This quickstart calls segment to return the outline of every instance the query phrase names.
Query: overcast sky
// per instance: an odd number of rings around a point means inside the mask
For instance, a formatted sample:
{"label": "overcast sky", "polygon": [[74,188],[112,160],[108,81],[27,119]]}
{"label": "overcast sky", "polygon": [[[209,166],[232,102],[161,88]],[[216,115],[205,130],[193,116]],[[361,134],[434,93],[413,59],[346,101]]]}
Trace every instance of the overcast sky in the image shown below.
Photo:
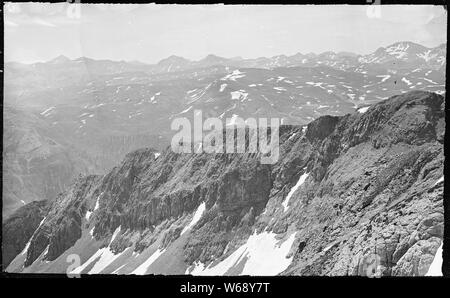
{"label": "overcast sky", "polygon": [[105,5],[82,4],[79,11],[65,3],[55,4],[23,3],[5,5],[5,60],[30,63],[49,60],[61,54],[73,58],[84,56],[97,59],[132,60],[154,63],[171,55],[177,55],[194,60],[198,60],[209,54],[227,57],[253,58],[286,54],[332,51],[349,51],[361,54],[366,54],[398,41],[413,41],[429,47],[434,47],[446,41],[446,11],[440,6],[381,6],[380,14],[367,6],[296,6],[278,5],[274,6],[212,5]]}

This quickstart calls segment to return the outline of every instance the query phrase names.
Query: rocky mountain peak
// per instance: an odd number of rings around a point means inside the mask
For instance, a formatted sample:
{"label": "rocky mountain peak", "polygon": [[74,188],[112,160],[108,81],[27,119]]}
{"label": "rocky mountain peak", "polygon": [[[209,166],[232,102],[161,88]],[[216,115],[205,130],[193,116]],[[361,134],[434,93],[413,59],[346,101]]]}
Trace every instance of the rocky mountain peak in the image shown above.
{"label": "rocky mountain peak", "polygon": [[70,62],[71,60],[67,57],[63,55],[60,55],[55,58],[49,61],[49,63],[54,64],[61,64]]}
{"label": "rocky mountain peak", "polygon": [[185,64],[190,62],[190,61],[182,57],[174,55],[172,55],[158,62],[158,65],[165,65],[174,63]]}
{"label": "rocky mountain peak", "polygon": [[204,58],[199,61],[200,64],[205,64],[209,65],[220,64],[225,62],[228,60],[225,58],[221,57],[211,54],[209,54]]}

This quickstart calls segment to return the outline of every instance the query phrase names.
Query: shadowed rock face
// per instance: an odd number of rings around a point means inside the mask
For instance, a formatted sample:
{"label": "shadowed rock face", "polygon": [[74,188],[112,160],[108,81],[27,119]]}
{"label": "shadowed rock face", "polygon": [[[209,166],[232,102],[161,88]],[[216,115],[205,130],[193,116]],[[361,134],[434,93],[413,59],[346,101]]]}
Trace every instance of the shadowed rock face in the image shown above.
{"label": "shadowed rock face", "polygon": [[[375,255],[379,260],[378,275],[425,275],[443,236],[443,171],[444,97],[435,94],[417,91],[394,97],[370,107],[367,112],[337,117],[322,117],[309,124],[307,128],[288,126],[280,127],[280,159],[275,165],[261,165],[258,154],[175,154],[169,148],[156,159],[151,150],[144,149],[128,154],[122,163],[104,176],[90,176],[80,179],[51,205],[47,218],[34,235],[27,253],[25,266],[31,265],[48,247],[44,260],[53,261],[75,243],[84,231],[91,230],[94,238],[106,244],[115,230],[120,226],[122,232],[115,239],[114,251],[118,253],[130,246],[139,253],[154,242],[159,235],[164,234],[160,248],[169,249],[177,240],[186,222],[186,214],[192,214],[203,201],[206,209],[187,237],[183,245],[176,246],[181,251],[182,260],[187,266],[197,262],[206,264],[230,254],[255,232],[267,231],[285,236],[296,231],[295,240],[288,255],[293,258],[290,266],[280,274],[303,275],[365,275],[371,258]],[[306,177],[303,184],[294,192],[285,209],[282,203],[301,176]],[[87,212],[93,212],[88,222],[84,219]]]}
{"label": "shadowed rock face", "polygon": [[15,256],[22,251],[44,217],[48,209],[49,205],[49,201],[34,201],[20,208],[15,212],[3,223],[2,246],[2,253],[3,257],[2,261],[5,269]]}
{"label": "shadowed rock face", "polygon": [[63,252],[74,244],[81,235],[81,219],[86,211],[84,204],[85,199],[96,183],[98,183],[99,177],[94,175],[84,177],[79,177],[71,188],[58,196],[55,201],[50,204],[46,219],[33,236],[29,247],[27,251],[25,266],[31,265],[36,258],[37,258],[48,248],[47,252],[44,256],[49,260],[53,260]]}

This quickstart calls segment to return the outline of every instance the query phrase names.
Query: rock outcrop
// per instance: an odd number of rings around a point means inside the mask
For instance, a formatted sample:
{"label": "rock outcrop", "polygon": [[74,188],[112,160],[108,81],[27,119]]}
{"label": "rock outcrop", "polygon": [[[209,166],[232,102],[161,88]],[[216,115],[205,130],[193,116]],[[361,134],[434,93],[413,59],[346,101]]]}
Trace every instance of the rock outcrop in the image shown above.
{"label": "rock outcrop", "polygon": [[15,256],[22,251],[41,222],[48,211],[49,203],[48,201],[34,201],[18,209],[3,223],[2,240],[2,260],[3,268],[6,268]]}

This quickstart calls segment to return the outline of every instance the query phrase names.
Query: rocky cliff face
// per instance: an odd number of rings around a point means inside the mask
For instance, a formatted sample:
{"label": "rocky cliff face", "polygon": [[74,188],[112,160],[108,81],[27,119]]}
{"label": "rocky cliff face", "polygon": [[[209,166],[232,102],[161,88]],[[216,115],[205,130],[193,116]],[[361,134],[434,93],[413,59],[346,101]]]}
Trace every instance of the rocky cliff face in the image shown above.
{"label": "rocky cliff face", "polygon": [[304,127],[282,126],[280,130],[280,159],[275,165],[262,165],[258,154],[175,154],[169,148],[158,157],[150,150],[139,150],[127,155],[122,163],[104,176],[90,176],[81,178],[52,204],[46,218],[34,233],[25,252],[15,258],[7,270],[13,272],[66,272],[70,253],[79,255],[82,263],[72,272],[85,273],[143,274],[148,273],[177,274],[215,274],[366,275],[370,257],[376,259],[375,275],[425,275],[443,238],[443,143],[445,127],[443,96],[432,93],[416,91],[393,97],[370,107],[365,113],[350,114],[342,117],[324,116]]}
{"label": "rocky cliff face", "polygon": [[49,201],[34,201],[20,208],[3,223],[2,240],[2,260],[3,268],[6,268],[9,264],[25,247],[27,243],[44,218],[48,210],[49,205]]}

